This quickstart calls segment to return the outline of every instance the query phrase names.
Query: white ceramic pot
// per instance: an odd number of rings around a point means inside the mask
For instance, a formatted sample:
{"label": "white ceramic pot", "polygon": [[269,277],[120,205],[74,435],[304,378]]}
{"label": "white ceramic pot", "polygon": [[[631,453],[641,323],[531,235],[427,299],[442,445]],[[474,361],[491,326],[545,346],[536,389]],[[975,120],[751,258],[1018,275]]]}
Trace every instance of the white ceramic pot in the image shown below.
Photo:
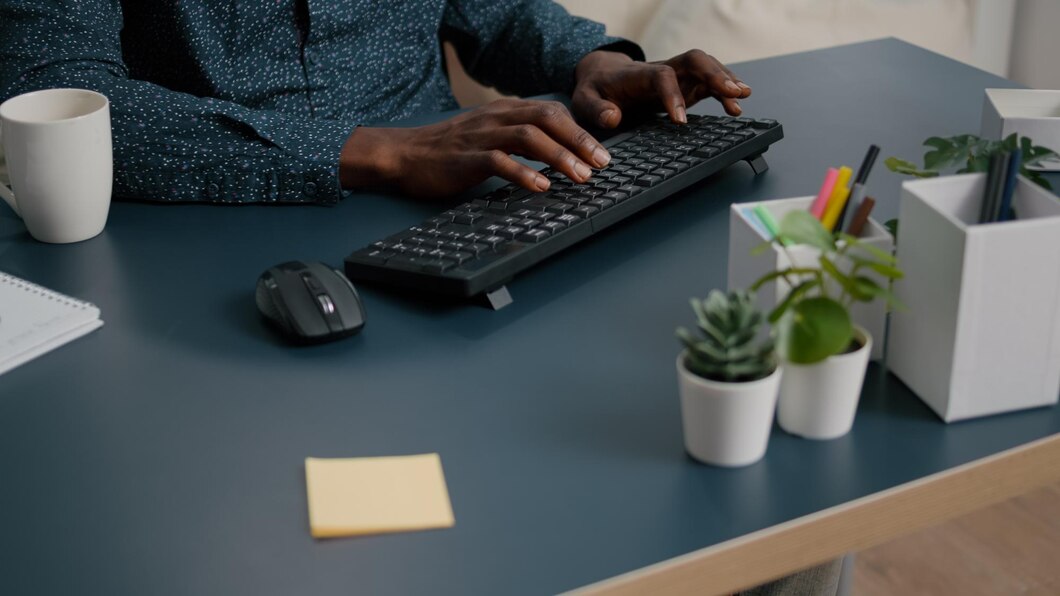
{"label": "white ceramic pot", "polygon": [[777,411],[779,425],[787,432],[807,438],[821,440],[838,438],[848,433],[852,427],[872,347],[872,337],[863,328],[855,327],[855,338],[863,345],[856,351],[832,356],[818,363],[803,365],[786,362],[782,365],[784,370]]}
{"label": "white ceramic pot", "polygon": [[687,370],[684,365],[685,351],[678,356],[677,363],[685,446],[688,453],[696,459],[705,463],[729,467],[746,466],[762,458],[766,450],[773,421],[781,375],[779,368],[766,378],[750,382],[732,383],[707,380]]}

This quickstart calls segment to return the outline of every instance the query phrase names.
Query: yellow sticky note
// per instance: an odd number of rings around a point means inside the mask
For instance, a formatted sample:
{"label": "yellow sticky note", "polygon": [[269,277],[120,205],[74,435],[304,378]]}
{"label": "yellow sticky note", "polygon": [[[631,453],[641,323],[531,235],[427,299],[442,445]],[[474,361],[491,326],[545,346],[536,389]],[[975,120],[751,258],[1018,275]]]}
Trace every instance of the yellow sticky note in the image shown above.
{"label": "yellow sticky note", "polygon": [[307,458],[305,464],[310,525],[312,537],[321,538],[451,527],[455,523],[439,455],[432,453],[422,455],[364,458],[331,459]]}

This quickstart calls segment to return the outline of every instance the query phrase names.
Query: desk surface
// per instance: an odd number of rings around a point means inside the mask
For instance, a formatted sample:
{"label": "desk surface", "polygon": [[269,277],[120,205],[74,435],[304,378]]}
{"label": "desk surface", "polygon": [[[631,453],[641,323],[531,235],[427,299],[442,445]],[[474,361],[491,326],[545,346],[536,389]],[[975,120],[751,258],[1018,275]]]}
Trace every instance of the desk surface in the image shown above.
{"label": "desk surface", "polygon": [[[107,323],[101,330],[0,377],[0,593],[303,594],[370,593],[539,594],[571,589],[841,504],[1060,432],[1060,407],[944,425],[897,380],[871,368],[854,430],[839,441],[811,442],[775,430],[765,460],[746,469],[727,470],[697,465],[683,454],[675,373],[675,326],[689,323],[688,298],[725,284],[728,203],[811,193],[827,165],[858,163],[869,141],[882,145],[884,156],[920,157],[923,137],[977,131],[984,87],[1013,84],[897,41],[889,40],[745,63],[736,69],[756,90],[747,112],[783,122],[787,137],[767,154],[773,170],[757,180],[743,163],[511,283],[514,304],[501,312],[455,305],[436,306],[362,287],[369,319],[362,336],[327,346],[293,349],[280,344],[259,322],[251,295],[257,275],[269,265],[295,257],[338,263],[352,249],[434,213],[441,206],[371,195],[348,199],[336,208],[114,205],[105,233],[77,246],[51,246],[33,242],[11,212],[0,213],[0,269],[99,304]],[[306,458],[433,452],[441,453],[457,523],[449,530],[317,542],[308,534],[302,461]],[[872,185],[883,218],[896,215],[899,178],[878,167]]]}

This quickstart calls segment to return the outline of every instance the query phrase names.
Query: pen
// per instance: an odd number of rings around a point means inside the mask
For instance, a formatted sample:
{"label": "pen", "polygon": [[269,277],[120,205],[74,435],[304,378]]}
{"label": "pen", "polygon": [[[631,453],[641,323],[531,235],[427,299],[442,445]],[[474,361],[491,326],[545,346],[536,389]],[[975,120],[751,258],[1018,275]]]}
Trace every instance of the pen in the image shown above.
{"label": "pen", "polygon": [[810,212],[819,220],[822,218],[829,199],[833,191],[840,171],[833,167],[828,169],[824,181],[816,198],[811,205]]}
{"label": "pen", "polygon": [[1017,182],[1022,159],[1022,150],[1018,148],[1012,151],[1010,156],[1001,198],[993,221],[999,222],[1008,220],[1010,216],[1013,196]]}
{"label": "pen", "polygon": [[846,221],[846,216],[848,208],[854,212],[858,210],[865,191],[858,192],[858,186],[864,187],[880,151],[879,145],[871,144],[867,152],[859,169],[850,198],[840,213],[837,222],[837,229],[842,229]]}

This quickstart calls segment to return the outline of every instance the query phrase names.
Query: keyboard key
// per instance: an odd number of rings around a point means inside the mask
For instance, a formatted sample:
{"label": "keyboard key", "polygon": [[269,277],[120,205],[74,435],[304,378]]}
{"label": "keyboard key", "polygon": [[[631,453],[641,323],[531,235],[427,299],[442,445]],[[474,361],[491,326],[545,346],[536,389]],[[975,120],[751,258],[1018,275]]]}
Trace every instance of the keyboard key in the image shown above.
{"label": "keyboard key", "polygon": [[614,205],[614,200],[609,199],[601,197],[593,200],[586,203],[585,206],[592,206],[602,210],[606,209]]}
{"label": "keyboard key", "polygon": [[594,215],[599,212],[598,208],[586,204],[577,208],[572,211],[573,214],[578,216],[582,218],[588,218]]}
{"label": "keyboard key", "polygon": [[542,228],[536,228],[523,233],[519,235],[518,239],[525,242],[532,243],[538,242],[550,236],[551,234],[549,230]]}
{"label": "keyboard key", "polygon": [[644,187],[650,187],[655,185],[664,180],[659,176],[652,174],[647,174],[640,177],[635,181],[634,180],[634,185]]}
{"label": "keyboard key", "polygon": [[502,229],[498,234],[503,237],[509,239],[515,239],[527,229],[517,226],[509,226]]}
{"label": "keyboard key", "polygon": [[499,224],[492,224],[482,228],[483,232],[490,235],[494,235],[499,234],[500,231],[504,229],[505,225]]}
{"label": "keyboard key", "polygon": [[547,230],[551,233],[554,234],[564,230],[567,226],[563,223],[559,221],[548,221],[543,223],[539,228]]}
{"label": "keyboard key", "polygon": [[[546,208],[548,213],[553,213],[560,214],[573,209],[575,205],[565,202],[556,202]],[[567,200],[573,200],[575,197],[570,197],[572,198]]]}
{"label": "keyboard key", "polygon": [[515,226],[530,229],[536,226],[538,222],[531,218],[527,218],[522,220],[515,224]]}
{"label": "keyboard key", "polygon": [[641,189],[632,184],[622,186],[615,190],[615,192],[622,192],[629,196],[639,193]]}
{"label": "keyboard key", "polygon": [[523,219],[528,218],[532,216],[536,213],[538,213],[538,211],[523,208],[525,209],[520,209],[512,213],[512,217]]}
{"label": "keyboard key", "polygon": [[673,159],[669,157],[660,155],[661,156],[654,157],[649,160],[653,163],[663,165],[670,163]]}
{"label": "keyboard key", "polygon": [[[601,197],[601,199],[605,199],[617,203],[625,200],[629,198],[629,193],[623,192],[617,189],[604,194]],[[594,204],[593,202],[589,202],[589,204]]]}
{"label": "keyboard key", "polygon": [[742,137],[730,134],[722,137],[722,140],[727,141],[733,143],[739,143],[743,141]]}
{"label": "keyboard key", "polygon": [[632,181],[632,178],[625,176],[616,176],[611,179],[611,183],[612,182],[621,186],[622,185],[627,184]]}
{"label": "keyboard key", "polygon": [[485,244],[479,243],[472,243],[465,246],[465,250],[475,255],[478,255],[486,251],[491,250],[491,247]]}
{"label": "keyboard key", "polygon": [[711,143],[710,142],[710,146],[718,149],[723,151],[731,148],[732,144],[728,142],[724,141],[716,141]]}
{"label": "keyboard key", "polygon": [[482,218],[482,214],[477,212],[472,212],[470,213],[464,213],[456,215],[453,220],[455,223],[469,225]]}
{"label": "keyboard key", "polygon": [[490,235],[481,239],[481,243],[487,246],[492,249],[495,249],[504,244],[505,244],[506,240],[504,237],[497,235]]}
{"label": "keyboard key", "polygon": [[472,259],[475,255],[469,252],[461,251],[450,251],[446,257],[457,262],[455,263],[461,264],[467,261]]}
{"label": "keyboard key", "polygon": [[777,120],[767,119],[759,119],[751,123],[751,127],[758,129],[767,129],[772,128],[778,125]]}
{"label": "keyboard key", "polygon": [[388,259],[396,255],[396,253],[390,251],[375,249],[372,250],[362,251],[356,257],[362,261],[381,265],[386,263]]}
{"label": "keyboard key", "polygon": [[534,214],[529,218],[539,222],[547,221],[555,217],[559,212],[547,211],[542,212],[538,212]]}
{"label": "keyboard key", "polygon": [[715,147],[711,146],[707,146],[699,149],[692,153],[692,156],[702,158],[711,158],[716,156],[720,154],[721,150]]}
{"label": "keyboard key", "polygon": [[569,227],[574,225],[581,221],[582,217],[579,216],[572,213],[566,213],[561,215],[560,215],[552,221],[558,222],[564,224]]}
{"label": "keyboard key", "polygon": [[654,170],[653,174],[661,177],[665,179],[670,177],[677,173],[676,170],[669,168],[659,168]]}
{"label": "keyboard key", "polygon": [[670,164],[668,164],[667,168],[675,170],[679,173],[684,171],[691,167],[689,163],[682,161],[675,161]]}
{"label": "keyboard key", "polygon": [[422,263],[422,269],[432,273],[442,273],[456,266],[455,262],[451,260],[438,258],[440,259],[433,259],[427,260]]}

